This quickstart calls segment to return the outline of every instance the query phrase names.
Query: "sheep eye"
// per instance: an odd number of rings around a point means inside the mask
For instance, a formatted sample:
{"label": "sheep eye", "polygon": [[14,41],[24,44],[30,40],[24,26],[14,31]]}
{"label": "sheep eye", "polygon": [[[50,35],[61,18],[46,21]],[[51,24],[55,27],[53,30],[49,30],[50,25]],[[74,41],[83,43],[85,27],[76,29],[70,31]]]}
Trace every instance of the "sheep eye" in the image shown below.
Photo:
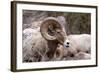
{"label": "sheep eye", "polygon": [[58,33],[62,32],[60,30],[56,30],[57,34]]}
{"label": "sheep eye", "polygon": [[59,33],[61,32],[56,32]]}

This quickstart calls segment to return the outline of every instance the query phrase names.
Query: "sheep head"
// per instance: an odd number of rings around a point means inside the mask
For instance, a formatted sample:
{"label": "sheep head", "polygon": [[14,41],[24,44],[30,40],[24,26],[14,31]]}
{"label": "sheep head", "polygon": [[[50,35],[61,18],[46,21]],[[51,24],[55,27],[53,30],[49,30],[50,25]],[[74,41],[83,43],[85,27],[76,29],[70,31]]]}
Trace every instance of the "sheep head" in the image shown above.
{"label": "sheep head", "polygon": [[[49,17],[45,19],[42,23],[40,28],[41,34],[46,40],[56,40],[61,44],[63,44],[65,39],[66,39],[66,35],[67,37],[63,23],[61,23],[62,17],[54,18],[56,17]],[[63,16],[63,18],[64,18],[64,17]],[[65,23],[65,20],[64,21]]]}

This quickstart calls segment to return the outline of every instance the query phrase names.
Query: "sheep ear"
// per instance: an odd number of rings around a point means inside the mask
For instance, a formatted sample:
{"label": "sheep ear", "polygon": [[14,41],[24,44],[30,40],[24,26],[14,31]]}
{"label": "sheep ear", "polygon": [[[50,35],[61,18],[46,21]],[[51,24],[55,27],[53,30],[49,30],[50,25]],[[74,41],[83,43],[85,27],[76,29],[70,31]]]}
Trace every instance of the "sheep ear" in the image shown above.
{"label": "sheep ear", "polygon": [[58,15],[57,20],[59,20],[59,23],[63,26],[65,27],[67,23],[65,17],[63,16],[59,16]]}
{"label": "sheep ear", "polygon": [[42,23],[40,27],[41,34],[45,39],[50,40],[56,40],[56,39],[55,35],[56,29],[60,29],[61,31],[62,27],[61,29],[61,25],[57,19],[53,17],[49,17],[45,19]]}

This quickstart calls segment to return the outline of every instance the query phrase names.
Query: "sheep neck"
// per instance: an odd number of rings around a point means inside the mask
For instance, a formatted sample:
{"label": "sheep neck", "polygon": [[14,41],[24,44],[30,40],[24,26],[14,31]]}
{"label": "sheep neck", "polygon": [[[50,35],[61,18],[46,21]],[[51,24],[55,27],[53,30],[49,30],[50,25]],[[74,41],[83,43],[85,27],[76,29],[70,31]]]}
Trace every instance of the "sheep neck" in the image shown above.
{"label": "sheep neck", "polygon": [[48,41],[48,45],[49,51],[48,50],[47,55],[50,59],[54,57],[53,56],[57,48],[58,44],[59,43],[55,40],[53,41]]}

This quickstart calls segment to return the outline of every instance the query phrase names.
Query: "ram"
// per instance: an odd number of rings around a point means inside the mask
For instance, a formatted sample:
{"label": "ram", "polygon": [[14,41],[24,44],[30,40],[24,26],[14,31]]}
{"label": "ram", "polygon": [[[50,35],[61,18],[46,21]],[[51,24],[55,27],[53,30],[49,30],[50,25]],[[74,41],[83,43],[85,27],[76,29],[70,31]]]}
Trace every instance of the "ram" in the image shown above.
{"label": "ram", "polygon": [[63,46],[67,46],[67,44],[65,44],[66,36],[67,36],[66,33],[64,25],[66,24],[65,18],[61,16],[57,17],[58,18],[54,17],[49,17],[43,20],[43,23],[42,21],[40,28],[39,26],[39,31],[38,29],[34,29],[28,28],[23,31],[23,35],[24,35],[26,39],[23,40],[23,62],[26,62],[37,61],[35,62],[40,61],[46,61],[54,59],[54,55],[56,50],[58,46],[58,44],[62,45]]}

